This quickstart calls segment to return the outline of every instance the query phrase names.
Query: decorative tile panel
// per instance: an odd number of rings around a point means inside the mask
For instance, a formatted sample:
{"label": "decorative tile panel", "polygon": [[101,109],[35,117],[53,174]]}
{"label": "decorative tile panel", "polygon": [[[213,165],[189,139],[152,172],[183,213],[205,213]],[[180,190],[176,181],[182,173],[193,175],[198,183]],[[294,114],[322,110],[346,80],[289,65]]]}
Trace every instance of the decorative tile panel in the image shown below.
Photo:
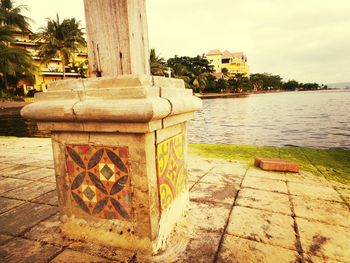
{"label": "decorative tile panel", "polygon": [[87,214],[106,219],[120,219],[131,220],[131,199],[130,180],[128,162],[128,147],[113,147],[101,146],[68,144],[65,148],[66,166],[67,175],[70,183],[71,196],[73,205],[79,208]]}
{"label": "decorative tile panel", "polygon": [[183,133],[178,135],[158,144],[157,147],[157,168],[161,209],[162,211],[170,205],[173,199],[187,187],[187,175],[185,171],[184,162],[184,137]]}

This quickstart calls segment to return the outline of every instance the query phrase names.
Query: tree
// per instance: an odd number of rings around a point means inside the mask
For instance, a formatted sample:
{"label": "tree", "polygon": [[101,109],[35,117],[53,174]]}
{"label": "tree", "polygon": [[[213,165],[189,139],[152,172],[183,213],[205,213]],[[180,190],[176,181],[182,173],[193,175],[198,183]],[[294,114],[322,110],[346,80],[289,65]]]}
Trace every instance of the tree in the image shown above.
{"label": "tree", "polygon": [[287,82],[283,83],[283,89],[287,90],[291,90],[292,91],[298,89],[300,86],[299,82],[298,82],[294,80],[288,80]]}
{"label": "tree", "polygon": [[3,83],[4,88],[7,90],[8,88],[8,76],[12,76],[17,80],[23,77],[27,76],[31,76],[36,69],[37,68],[33,65],[33,61],[31,55],[28,51],[18,48],[9,47],[1,41],[0,46],[0,73]]}
{"label": "tree", "polygon": [[233,91],[237,92],[246,91],[251,89],[251,84],[249,78],[245,76],[245,75],[241,73],[237,73],[234,77],[229,79],[228,81],[230,86]]}
{"label": "tree", "polygon": [[195,90],[200,92],[201,94],[206,87],[207,87],[208,81],[208,75],[210,75],[206,72],[203,72],[199,66],[196,66],[191,73],[192,80],[191,83],[195,89]]}
{"label": "tree", "polygon": [[221,92],[223,91],[227,91],[228,90],[230,85],[229,86],[229,82],[225,79],[221,78],[217,80],[216,88]]}
{"label": "tree", "polygon": [[251,74],[250,76],[250,80],[252,87],[253,90],[258,91],[263,89],[264,82],[262,76],[262,74],[257,73],[255,74]]}
{"label": "tree", "polygon": [[227,78],[229,74],[229,70],[226,68],[222,68],[222,70],[221,71],[224,77]]}
{"label": "tree", "polygon": [[282,82],[282,78],[278,75],[276,75],[265,73],[267,77],[265,82],[264,85],[264,89],[279,89],[281,88],[283,83]]}
{"label": "tree", "polygon": [[77,69],[78,72],[81,78],[87,78],[88,76],[88,61],[86,58],[86,60],[80,63],[78,68]]}
{"label": "tree", "polygon": [[302,85],[302,88],[305,90],[316,90],[320,89],[320,86],[316,83],[306,83]]}
{"label": "tree", "polygon": [[218,85],[218,79],[214,76],[210,74],[207,77],[207,83],[206,92],[221,92],[221,88]]}
{"label": "tree", "polygon": [[46,27],[42,27],[36,37],[37,40],[43,42],[39,47],[39,56],[42,57],[42,63],[47,63],[53,59],[53,58],[58,57],[61,59],[63,75],[63,79],[65,79],[65,69],[68,62],[73,58],[73,54],[78,51],[78,49],[85,46],[86,42],[83,36],[82,28],[80,26],[80,22],[72,18],[68,19],[64,19],[61,24],[58,14],[57,13],[56,20],[48,19]]}
{"label": "tree", "polygon": [[18,6],[14,7],[14,2],[11,0],[1,0],[0,14],[1,20],[1,25],[8,25],[25,32],[30,31],[29,18],[21,14],[22,11],[27,9],[27,7],[23,5]]}
{"label": "tree", "polygon": [[268,73],[258,73],[254,74],[251,74],[250,76],[250,80],[254,89],[259,90],[280,89],[282,86],[282,79],[279,75],[275,75]]}
{"label": "tree", "polygon": [[188,77],[189,73],[188,68],[181,64],[173,64],[170,68],[172,73],[171,73],[174,78],[181,79],[185,82],[185,87],[187,88],[191,88],[190,80],[191,82],[191,80],[189,76]]}
{"label": "tree", "polygon": [[150,64],[151,74],[155,76],[162,76],[166,75],[164,74],[167,69],[166,65],[165,67],[165,62],[164,58],[160,57],[156,53],[155,49],[151,49],[150,52]]}
{"label": "tree", "polygon": [[27,50],[18,48],[11,47],[11,43],[14,42],[13,33],[20,31],[28,32],[30,29],[27,17],[23,16],[21,13],[25,6],[14,7],[12,0],[1,0],[0,13],[0,74],[3,86],[7,91],[8,87],[8,76],[13,77],[16,83],[21,78],[27,76],[31,76],[37,68],[33,65],[33,61],[31,55]]}
{"label": "tree", "polygon": [[194,57],[186,57],[188,56],[180,57],[176,56],[173,58],[168,59],[167,64],[172,70],[174,77],[184,79],[185,83],[186,83],[186,87],[194,89],[194,90],[202,92],[206,88],[208,88],[209,83],[208,79],[209,75],[212,71],[212,67],[204,56],[205,55],[199,56]]}

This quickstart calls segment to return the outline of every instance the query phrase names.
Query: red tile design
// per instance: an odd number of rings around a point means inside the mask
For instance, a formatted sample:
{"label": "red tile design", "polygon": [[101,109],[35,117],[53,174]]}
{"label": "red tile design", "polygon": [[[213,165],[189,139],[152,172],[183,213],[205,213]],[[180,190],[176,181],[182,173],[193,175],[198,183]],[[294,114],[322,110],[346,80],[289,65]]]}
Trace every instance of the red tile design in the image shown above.
{"label": "red tile design", "polygon": [[109,219],[118,219],[131,220],[131,199],[130,180],[128,162],[128,147],[117,147],[67,144],[65,148],[66,166],[67,176],[70,182],[70,186],[72,203],[86,213],[100,218]]}

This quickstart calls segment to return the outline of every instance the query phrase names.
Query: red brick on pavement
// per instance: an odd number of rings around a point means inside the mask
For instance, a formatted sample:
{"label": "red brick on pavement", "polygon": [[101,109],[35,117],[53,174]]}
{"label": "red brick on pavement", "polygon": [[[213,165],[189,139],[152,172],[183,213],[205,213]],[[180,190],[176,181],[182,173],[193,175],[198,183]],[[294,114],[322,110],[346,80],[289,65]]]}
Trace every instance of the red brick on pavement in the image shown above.
{"label": "red brick on pavement", "polygon": [[278,159],[260,158],[256,158],[255,161],[255,166],[267,171],[272,171],[291,172],[298,173],[299,171],[299,165],[295,163],[291,162],[287,160]]}

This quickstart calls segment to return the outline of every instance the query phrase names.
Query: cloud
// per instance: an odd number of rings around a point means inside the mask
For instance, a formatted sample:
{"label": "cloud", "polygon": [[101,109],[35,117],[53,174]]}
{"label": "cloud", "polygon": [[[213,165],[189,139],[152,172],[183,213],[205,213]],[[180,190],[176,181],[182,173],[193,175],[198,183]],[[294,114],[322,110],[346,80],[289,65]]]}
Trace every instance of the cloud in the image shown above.
{"label": "cloud", "polygon": [[[304,82],[318,82],[322,83],[350,81],[349,71],[350,65],[350,53],[347,49],[350,45],[350,0],[342,0],[327,1],[321,0],[249,0],[242,1],[232,0],[179,0],[175,1],[153,0],[146,0],[150,40],[150,46],[167,58],[176,55],[188,55],[192,56],[204,53],[214,48],[245,52],[253,72],[268,72],[279,74],[286,79],[294,79]],[[17,0],[18,4],[26,4],[30,6],[32,11],[32,18],[40,24],[45,22],[44,17],[53,17],[57,11],[62,17],[76,17],[84,22],[83,0],[70,1],[66,0],[57,1],[37,0]]]}

